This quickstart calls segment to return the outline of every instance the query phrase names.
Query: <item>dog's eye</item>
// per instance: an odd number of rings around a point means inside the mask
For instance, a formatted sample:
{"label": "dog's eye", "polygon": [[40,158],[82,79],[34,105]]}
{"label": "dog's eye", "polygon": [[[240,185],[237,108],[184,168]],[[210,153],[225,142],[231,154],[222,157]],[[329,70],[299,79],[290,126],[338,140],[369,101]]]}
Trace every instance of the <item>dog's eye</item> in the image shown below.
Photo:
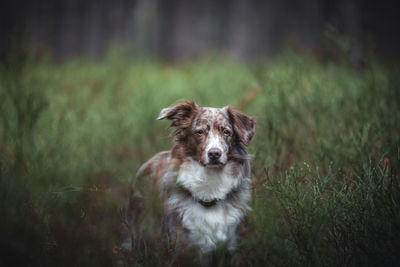
{"label": "dog's eye", "polygon": [[198,135],[203,135],[205,133],[204,130],[197,130],[195,133]]}
{"label": "dog's eye", "polygon": [[223,134],[227,136],[231,136],[231,131],[227,129],[224,129]]}

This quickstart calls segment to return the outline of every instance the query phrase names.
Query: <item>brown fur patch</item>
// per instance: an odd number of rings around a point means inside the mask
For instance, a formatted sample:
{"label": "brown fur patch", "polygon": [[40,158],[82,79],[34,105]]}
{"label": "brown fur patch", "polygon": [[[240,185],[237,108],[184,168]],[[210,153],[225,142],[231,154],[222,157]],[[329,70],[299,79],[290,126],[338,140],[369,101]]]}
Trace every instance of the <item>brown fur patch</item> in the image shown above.
{"label": "brown fur patch", "polygon": [[169,155],[165,154],[165,156],[163,156],[155,167],[153,178],[154,176],[154,178],[153,182],[155,187],[158,188],[164,174],[166,172],[170,165],[170,160],[167,156]]}

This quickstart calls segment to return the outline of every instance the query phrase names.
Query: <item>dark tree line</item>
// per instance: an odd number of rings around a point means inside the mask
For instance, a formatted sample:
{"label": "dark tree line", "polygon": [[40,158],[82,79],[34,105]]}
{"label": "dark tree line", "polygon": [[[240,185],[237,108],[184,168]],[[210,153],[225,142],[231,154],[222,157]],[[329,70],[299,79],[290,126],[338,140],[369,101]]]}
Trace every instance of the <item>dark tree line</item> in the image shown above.
{"label": "dark tree line", "polygon": [[178,59],[201,54],[207,51],[222,51],[243,59],[254,58],[274,54],[287,43],[293,43],[301,49],[314,50],[321,49],[322,35],[327,28],[332,27],[342,34],[351,38],[353,44],[361,48],[365,46],[375,46],[379,54],[389,56],[398,53],[399,35],[396,3],[385,1],[338,0],[211,0],[188,1],[184,0],[47,0],[6,0],[1,4],[1,27],[0,52],[4,57],[10,50],[10,37],[24,37],[41,51],[49,52],[59,58],[64,58],[80,54],[88,54],[100,58],[112,42],[119,42],[127,45],[134,55],[148,55],[171,59]]}

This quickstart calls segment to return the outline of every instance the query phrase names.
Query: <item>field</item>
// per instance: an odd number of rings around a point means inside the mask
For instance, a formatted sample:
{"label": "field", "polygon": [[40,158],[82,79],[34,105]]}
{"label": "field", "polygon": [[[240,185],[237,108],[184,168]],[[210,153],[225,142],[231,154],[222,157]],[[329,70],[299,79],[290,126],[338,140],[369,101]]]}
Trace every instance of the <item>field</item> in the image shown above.
{"label": "field", "polygon": [[[135,180],[135,172],[142,163],[156,152],[170,148],[173,144],[167,121],[155,121],[160,110],[182,99],[195,100],[199,105],[218,107],[230,105],[258,118],[259,128],[248,151],[254,155],[252,162],[253,197],[249,214],[242,228],[238,259],[241,265],[253,266],[394,266],[400,262],[400,100],[400,68],[395,64],[384,64],[370,56],[362,67],[355,67],[345,61],[335,62],[287,51],[269,61],[245,64],[214,55],[176,64],[155,61],[131,60],[111,55],[104,60],[94,61],[83,57],[61,63],[46,59],[36,60],[19,53],[2,64],[0,71],[0,244],[1,253],[0,266],[64,265],[69,266],[129,265],[134,266],[164,266],[166,254],[157,251],[157,239],[145,234],[140,248],[130,253],[122,251],[120,231],[124,225],[123,216],[131,189],[141,182]],[[151,231],[154,220],[136,227],[143,233]],[[224,265],[222,256],[218,264]]]}

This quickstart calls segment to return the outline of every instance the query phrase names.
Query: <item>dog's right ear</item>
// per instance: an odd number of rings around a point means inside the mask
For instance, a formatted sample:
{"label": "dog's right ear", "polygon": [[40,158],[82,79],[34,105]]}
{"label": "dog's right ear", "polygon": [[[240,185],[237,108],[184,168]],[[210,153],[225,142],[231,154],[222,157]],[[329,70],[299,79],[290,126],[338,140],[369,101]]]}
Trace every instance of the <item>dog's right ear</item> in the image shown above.
{"label": "dog's right ear", "polygon": [[157,116],[157,120],[167,119],[172,120],[171,126],[175,127],[179,127],[186,126],[197,112],[199,108],[197,104],[192,101],[185,101],[187,102],[180,103],[174,106],[162,109],[158,117]]}

